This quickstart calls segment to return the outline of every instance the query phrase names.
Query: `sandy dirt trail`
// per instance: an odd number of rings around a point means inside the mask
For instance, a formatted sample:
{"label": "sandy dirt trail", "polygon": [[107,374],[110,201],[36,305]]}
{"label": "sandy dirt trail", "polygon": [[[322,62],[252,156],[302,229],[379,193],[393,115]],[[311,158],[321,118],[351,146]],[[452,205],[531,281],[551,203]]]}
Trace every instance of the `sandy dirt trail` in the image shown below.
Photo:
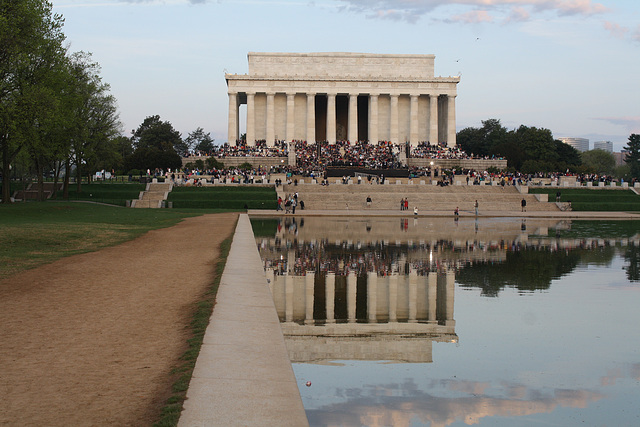
{"label": "sandy dirt trail", "polygon": [[219,244],[232,234],[238,213],[227,213],[190,218],[171,228],[152,231],[132,241],[96,252],[66,258],[0,281],[0,425],[19,426],[97,426],[101,425],[140,426],[153,424],[170,393],[173,380],[169,373],[185,350],[194,303],[199,300],[214,277],[214,265],[219,255]]}

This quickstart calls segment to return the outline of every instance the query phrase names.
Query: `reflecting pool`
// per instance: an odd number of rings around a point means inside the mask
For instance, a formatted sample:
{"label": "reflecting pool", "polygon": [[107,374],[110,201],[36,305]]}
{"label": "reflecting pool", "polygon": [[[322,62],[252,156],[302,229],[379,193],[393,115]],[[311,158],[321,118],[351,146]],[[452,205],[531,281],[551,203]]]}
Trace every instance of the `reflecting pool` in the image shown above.
{"label": "reflecting pool", "polygon": [[576,221],[499,219],[403,218],[306,218],[252,218],[254,231],[309,421],[312,426],[636,426],[640,423],[640,221]]}

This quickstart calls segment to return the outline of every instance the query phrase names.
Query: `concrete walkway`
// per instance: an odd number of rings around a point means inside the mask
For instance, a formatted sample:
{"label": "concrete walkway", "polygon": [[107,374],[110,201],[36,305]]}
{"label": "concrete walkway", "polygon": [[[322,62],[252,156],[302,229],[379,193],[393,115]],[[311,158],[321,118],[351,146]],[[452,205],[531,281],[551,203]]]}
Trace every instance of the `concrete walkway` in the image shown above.
{"label": "concrete walkway", "polygon": [[285,345],[274,303],[267,282],[248,216],[242,213],[239,219],[216,299],[216,303],[187,393],[187,399],[178,425],[183,427],[206,426],[308,426],[308,422]]}
{"label": "concrete walkway", "polygon": [[[498,217],[521,218],[577,219],[612,220],[636,220],[640,219],[640,212],[606,212],[546,211],[512,212],[486,210],[481,208],[478,217],[483,218]],[[248,215],[261,217],[268,216],[295,216],[299,217],[306,216],[335,216],[410,217],[414,216],[413,210],[404,211],[396,210],[358,209],[340,210],[301,210],[297,209],[295,215],[291,214],[285,214],[284,211],[266,210],[248,210]],[[453,212],[446,211],[423,211],[418,213],[418,217],[454,217]],[[463,210],[461,209],[459,213],[460,217],[475,217],[474,210]]]}

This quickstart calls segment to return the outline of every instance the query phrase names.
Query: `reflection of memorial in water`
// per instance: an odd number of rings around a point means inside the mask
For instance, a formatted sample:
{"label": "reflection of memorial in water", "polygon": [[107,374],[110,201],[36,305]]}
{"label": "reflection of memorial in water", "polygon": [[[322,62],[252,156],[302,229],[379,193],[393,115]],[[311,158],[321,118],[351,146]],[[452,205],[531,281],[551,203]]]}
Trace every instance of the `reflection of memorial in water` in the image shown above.
{"label": "reflection of memorial in water", "polygon": [[[554,220],[502,221],[455,221],[449,218],[402,219],[398,228],[398,218],[368,219],[285,218],[278,220],[273,237],[256,239],[258,244],[292,362],[318,362],[332,360],[387,360],[413,362],[431,362],[431,342],[457,342],[454,315],[454,294],[456,275],[483,265],[494,269],[521,251],[532,251],[527,259],[539,254],[539,249],[554,251],[561,249],[583,248],[602,244],[601,240],[552,238],[548,230],[569,231],[572,223]],[[513,283],[523,282],[515,276]]]}
{"label": "reflection of memorial in water", "polygon": [[[398,220],[355,220],[335,222],[317,221],[313,218],[297,221],[292,218],[281,222],[275,237],[257,240],[292,362],[316,362],[332,360],[386,360],[410,362],[432,362],[432,342],[457,342],[458,338],[455,332],[454,307],[455,272],[459,264],[472,258],[479,261],[498,261],[505,256],[499,242],[481,242],[477,240],[477,226],[471,222],[462,226],[476,244],[465,244],[464,252],[451,241],[442,240],[444,227],[431,227],[441,235],[417,232],[414,241],[409,229],[417,224],[412,220],[407,224],[402,220],[395,233],[389,229]],[[517,223],[515,232],[522,233]]]}

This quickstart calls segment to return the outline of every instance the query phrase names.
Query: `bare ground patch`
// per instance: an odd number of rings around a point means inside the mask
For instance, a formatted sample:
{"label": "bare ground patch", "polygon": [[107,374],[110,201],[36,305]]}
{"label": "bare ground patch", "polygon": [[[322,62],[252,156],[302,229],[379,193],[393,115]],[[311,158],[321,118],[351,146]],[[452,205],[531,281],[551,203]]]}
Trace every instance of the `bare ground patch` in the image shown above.
{"label": "bare ground patch", "polygon": [[0,396],[0,425],[94,426],[99,425],[137,426],[150,424],[156,420],[170,392],[173,379],[169,373],[185,349],[194,306],[213,279],[213,268],[220,243],[232,233],[238,213],[229,213],[190,218],[173,227],[152,231],[135,240],[94,252],[70,257],[0,280]]}

